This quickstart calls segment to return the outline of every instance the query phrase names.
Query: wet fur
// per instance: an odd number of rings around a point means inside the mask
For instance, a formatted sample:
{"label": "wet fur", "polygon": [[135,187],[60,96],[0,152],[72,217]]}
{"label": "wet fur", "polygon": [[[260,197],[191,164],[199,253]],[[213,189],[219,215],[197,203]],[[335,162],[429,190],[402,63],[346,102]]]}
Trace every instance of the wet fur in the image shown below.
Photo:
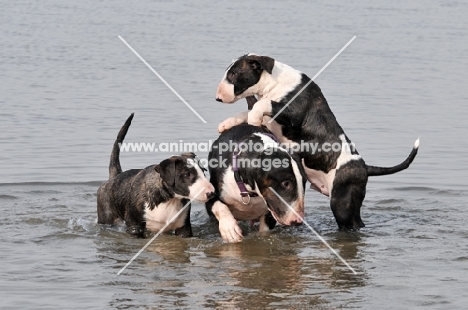
{"label": "wet fur", "polygon": [[[121,220],[125,221],[128,233],[137,237],[144,237],[147,219],[145,214],[149,213],[158,218],[162,218],[164,224],[164,218],[167,214],[167,207],[174,208],[178,211],[189,202],[190,187],[201,178],[206,178],[200,175],[201,169],[187,166],[188,160],[195,160],[195,154],[188,153],[166,159],[159,164],[151,165],[143,169],[134,169],[122,172],[119,159],[120,145],[123,141],[133,118],[132,113],[121,129],[114,144],[109,165],[109,179],[100,186],[97,193],[97,204],[98,224],[114,225]],[[192,231],[190,221],[190,204],[167,229],[175,230],[175,234],[184,237],[192,237]],[[213,190],[210,183],[208,190]]]}
{"label": "wet fur", "polygon": [[[307,75],[298,71],[267,56],[259,56],[252,53],[241,57],[232,63],[226,72],[218,87],[216,101],[231,103],[243,98],[247,98],[248,106],[251,111],[247,114],[243,113],[220,124],[218,128],[220,132],[227,129],[234,124],[238,124],[244,121],[250,124],[267,126],[281,142],[294,144],[303,142],[320,144],[327,143],[351,143],[336,119],[318,85],[312,82],[280,113],[272,123],[267,123],[311,80]],[[304,167],[313,188],[326,195],[331,197],[330,205],[339,228],[356,229],[365,226],[360,216],[360,209],[365,196],[368,177],[395,173],[405,169],[411,164],[417,153],[419,145],[419,140],[417,140],[408,158],[400,164],[393,167],[379,167],[367,165],[357,151],[353,149],[349,152],[303,152],[299,154],[303,161]],[[254,96],[258,96],[259,100],[255,102]]]}

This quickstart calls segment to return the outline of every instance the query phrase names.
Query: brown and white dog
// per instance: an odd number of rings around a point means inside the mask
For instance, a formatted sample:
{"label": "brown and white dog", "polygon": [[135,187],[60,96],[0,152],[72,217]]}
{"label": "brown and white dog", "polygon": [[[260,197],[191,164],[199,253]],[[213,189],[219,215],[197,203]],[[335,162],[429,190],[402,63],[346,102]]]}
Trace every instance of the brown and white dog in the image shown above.
{"label": "brown and white dog", "polygon": [[[98,223],[103,224],[113,225],[122,220],[126,223],[128,233],[137,237],[144,237],[146,229],[158,233],[163,227],[165,231],[175,231],[175,234],[184,237],[192,237],[190,218],[190,205],[174,219],[173,219],[192,198],[200,202],[205,202],[214,196],[214,188],[205,176],[196,159],[195,154],[191,153],[186,153],[179,156],[173,156],[157,164],[149,166],[143,169],[133,169],[122,172],[119,158],[120,150],[120,145],[123,141],[130,126],[133,115],[132,113],[120,131],[113,147],[109,167],[109,179],[100,186],[97,193],[97,205]],[[174,220],[167,226],[165,225],[172,219]]]}
{"label": "brown and white dog", "polygon": [[217,89],[216,100],[225,103],[232,103],[242,98],[257,96],[259,100],[253,105],[252,110],[227,119],[219,125],[218,131],[222,132],[236,125],[246,122],[257,126],[264,125],[276,136],[279,141],[299,154],[312,188],[329,197],[332,210],[339,228],[356,229],[365,226],[359,213],[365,196],[368,177],[392,174],[405,169],[412,163],[418,151],[419,139],[415,142],[412,150],[407,159],[397,166],[385,168],[367,165],[351,143],[338,123],[318,85],[311,81],[307,75],[269,57],[249,54],[237,59],[228,67]]}

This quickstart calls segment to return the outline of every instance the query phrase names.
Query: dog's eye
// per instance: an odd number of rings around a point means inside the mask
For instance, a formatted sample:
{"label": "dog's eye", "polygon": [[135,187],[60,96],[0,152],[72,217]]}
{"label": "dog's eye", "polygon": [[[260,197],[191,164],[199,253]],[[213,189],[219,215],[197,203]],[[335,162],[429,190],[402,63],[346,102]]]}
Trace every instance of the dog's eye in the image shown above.
{"label": "dog's eye", "polygon": [[183,178],[187,178],[191,177],[191,172],[184,172],[182,175]]}
{"label": "dog's eye", "polygon": [[286,189],[290,189],[292,185],[293,184],[289,181],[283,181],[281,184],[282,187]]}
{"label": "dog's eye", "polygon": [[232,72],[232,71],[228,73],[228,77],[231,81],[232,80],[237,77],[238,73],[236,72]]}

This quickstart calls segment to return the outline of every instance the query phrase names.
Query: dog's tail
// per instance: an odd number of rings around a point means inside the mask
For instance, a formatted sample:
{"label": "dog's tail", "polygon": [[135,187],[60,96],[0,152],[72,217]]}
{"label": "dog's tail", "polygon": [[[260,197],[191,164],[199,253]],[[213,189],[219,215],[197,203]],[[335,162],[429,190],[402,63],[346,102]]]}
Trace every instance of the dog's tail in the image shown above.
{"label": "dog's tail", "polygon": [[398,165],[391,167],[386,167],[368,166],[367,164],[367,175],[370,176],[379,176],[393,174],[408,168],[413,161],[417,154],[419,146],[419,137],[415,142],[412,150],[408,157],[407,157],[405,161],[404,161]]}
{"label": "dog's tail", "polygon": [[110,159],[109,170],[109,179],[113,178],[122,172],[122,169],[120,163],[119,157],[120,151],[120,147],[124,139],[131,124],[131,122],[134,116],[133,112],[128,118],[125,123],[120,130],[114,143]]}

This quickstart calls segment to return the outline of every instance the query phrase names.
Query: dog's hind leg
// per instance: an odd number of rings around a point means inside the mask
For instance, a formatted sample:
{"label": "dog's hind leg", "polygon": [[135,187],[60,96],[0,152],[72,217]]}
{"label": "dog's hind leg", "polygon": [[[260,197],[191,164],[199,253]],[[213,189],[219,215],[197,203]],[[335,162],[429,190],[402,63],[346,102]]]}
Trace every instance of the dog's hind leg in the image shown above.
{"label": "dog's hind leg", "polygon": [[360,216],[360,211],[366,192],[366,186],[368,178],[364,162],[361,160],[352,160],[341,166],[336,172],[331,193],[331,198],[330,205],[338,225],[340,229],[358,229],[365,226]]}
{"label": "dog's hind leg", "polygon": [[98,223],[108,225],[114,225],[119,218],[118,214],[115,212],[115,208],[111,206],[110,198],[107,193],[106,184],[104,184],[98,189],[97,196],[97,207]]}
{"label": "dog's hind leg", "polygon": [[112,208],[110,208],[109,203],[98,203],[97,209],[98,219],[98,223],[100,224],[109,225],[113,225],[117,222],[118,216],[114,213]]}
{"label": "dog's hind leg", "polygon": [[352,229],[356,230],[365,226],[360,216],[360,211],[365,195],[365,185],[345,183],[334,184],[332,191],[330,205],[337,223],[340,229]]}

